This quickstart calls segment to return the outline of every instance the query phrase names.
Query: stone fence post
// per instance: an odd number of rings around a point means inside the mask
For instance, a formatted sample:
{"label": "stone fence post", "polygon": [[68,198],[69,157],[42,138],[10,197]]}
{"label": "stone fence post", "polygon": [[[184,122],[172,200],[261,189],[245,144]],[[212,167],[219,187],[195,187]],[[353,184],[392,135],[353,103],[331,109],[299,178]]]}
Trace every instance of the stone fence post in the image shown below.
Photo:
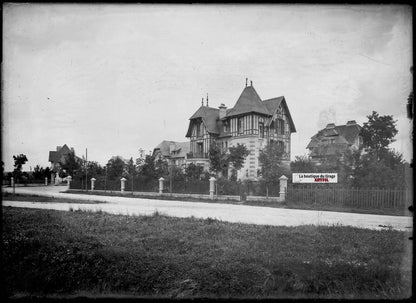
{"label": "stone fence post", "polygon": [[72,180],[72,178],[73,177],[69,176],[67,178],[67,190],[71,189],[70,188],[70,183]]}
{"label": "stone fence post", "polygon": [[120,181],[121,181],[121,192],[124,192],[125,188],[125,181],[128,180],[123,177]]}
{"label": "stone fence post", "polygon": [[11,187],[14,187],[14,177],[11,177]]}
{"label": "stone fence post", "polygon": [[95,187],[95,183],[96,179],[95,178],[91,178],[91,190],[93,191]]}
{"label": "stone fence post", "polygon": [[48,185],[48,179],[49,178],[45,177],[45,185]]}
{"label": "stone fence post", "polygon": [[210,188],[209,193],[210,191],[210,199],[212,200],[214,199],[215,183],[216,179],[213,177],[212,176],[209,180],[210,184]]}
{"label": "stone fence post", "polygon": [[279,196],[281,200],[281,202],[284,202],[286,198],[287,186],[287,182],[288,178],[284,175],[283,175],[279,178],[280,182],[280,189]]}
{"label": "stone fence post", "polygon": [[160,178],[159,179],[159,194],[162,194],[163,193],[164,185],[164,180],[166,180],[162,177]]}

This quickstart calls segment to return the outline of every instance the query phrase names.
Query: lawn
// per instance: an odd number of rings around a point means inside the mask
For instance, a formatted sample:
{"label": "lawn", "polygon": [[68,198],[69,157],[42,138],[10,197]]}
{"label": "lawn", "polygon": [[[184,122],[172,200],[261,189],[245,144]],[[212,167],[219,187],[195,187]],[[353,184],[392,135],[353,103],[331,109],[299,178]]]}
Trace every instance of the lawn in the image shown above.
{"label": "lawn", "polygon": [[298,227],[275,227],[228,223],[210,219],[205,220],[167,217],[157,213],[151,216],[136,217],[79,211],[67,212],[3,207],[3,292],[10,297],[25,295],[60,295],[117,296],[124,295],[177,298],[199,297],[218,298],[296,298],[300,297],[317,298],[402,298],[411,296],[411,253],[409,249],[409,232],[401,232],[388,229],[379,231],[337,226],[329,227],[302,226]]}
{"label": "lawn", "polygon": [[31,195],[23,194],[19,194],[15,193],[14,195],[10,193],[4,192],[3,191],[2,196],[3,200],[12,201],[36,202],[46,202],[46,203],[50,202],[57,203],[55,202],[62,203],[73,203],[94,204],[105,203],[107,202],[97,201],[90,201],[86,200],[81,202],[79,200],[63,198],[58,198],[42,196]]}

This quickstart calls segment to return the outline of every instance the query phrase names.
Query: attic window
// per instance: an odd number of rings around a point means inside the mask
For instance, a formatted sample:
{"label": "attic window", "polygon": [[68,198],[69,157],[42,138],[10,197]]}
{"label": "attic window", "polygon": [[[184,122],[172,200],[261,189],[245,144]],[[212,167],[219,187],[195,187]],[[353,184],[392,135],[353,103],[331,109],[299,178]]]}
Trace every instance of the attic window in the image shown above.
{"label": "attic window", "polygon": [[276,132],[277,134],[284,135],[285,133],[284,124],[284,120],[282,119],[278,119],[277,121],[277,125]]}

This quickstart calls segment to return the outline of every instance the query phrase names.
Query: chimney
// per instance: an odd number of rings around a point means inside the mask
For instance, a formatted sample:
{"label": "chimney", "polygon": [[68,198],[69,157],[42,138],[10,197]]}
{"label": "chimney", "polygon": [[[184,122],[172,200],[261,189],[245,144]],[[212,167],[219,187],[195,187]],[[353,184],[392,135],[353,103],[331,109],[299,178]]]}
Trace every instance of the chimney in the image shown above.
{"label": "chimney", "polygon": [[57,146],[56,149],[58,151],[63,147],[61,146]]}
{"label": "chimney", "polygon": [[225,118],[226,114],[226,111],[227,107],[222,103],[219,107],[219,118],[221,119]]}
{"label": "chimney", "polygon": [[325,129],[331,129],[335,128],[335,123],[331,123],[327,124],[327,125]]}
{"label": "chimney", "polygon": [[209,106],[208,103],[208,92],[207,95],[206,102],[207,100],[206,104],[207,108]]}
{"label": "chimney", "polygon": [[346,125],[348,126],[351,125],[356,125],[357,124],[355,120],[352,120],[348,121]]}
{"label": "chimney", "polygon": [[201,106],[204,106],[203,100],[205,99],[202,97]]}
{"label": "chimney", "polygon": [[169,152],[171,153],[176,150],[175,149],[176,146],[174,142],[170,142],[169,148]]}
{"label": "chimney", "polygon": [[251,79],[250,81],[250,85],[253,86],[253,83]]}
{"label": "chimney", "polygon": [[248,79],[247,77],[246,80],[245,87],[247,87],[248,83],[247,85]]}

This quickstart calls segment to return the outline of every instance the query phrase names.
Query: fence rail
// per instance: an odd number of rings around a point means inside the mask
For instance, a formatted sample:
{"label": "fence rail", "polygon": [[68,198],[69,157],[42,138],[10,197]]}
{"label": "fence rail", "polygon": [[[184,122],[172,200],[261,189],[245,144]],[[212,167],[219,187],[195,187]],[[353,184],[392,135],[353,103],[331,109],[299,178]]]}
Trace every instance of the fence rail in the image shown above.
{"label": "fence rail", "polygon": [[363,208],[398,208],[405,207],[411,204],[412,196],[411,190],[395,189],[368,189],[346,188],[340,188],[336,187],[330,188],[320,188],[316,187],[308,188],[302,188],[290,186],[287,189],[287,201],[292,202],[296,202],[308,204],[317,204],[339,206],[343,206]]}

